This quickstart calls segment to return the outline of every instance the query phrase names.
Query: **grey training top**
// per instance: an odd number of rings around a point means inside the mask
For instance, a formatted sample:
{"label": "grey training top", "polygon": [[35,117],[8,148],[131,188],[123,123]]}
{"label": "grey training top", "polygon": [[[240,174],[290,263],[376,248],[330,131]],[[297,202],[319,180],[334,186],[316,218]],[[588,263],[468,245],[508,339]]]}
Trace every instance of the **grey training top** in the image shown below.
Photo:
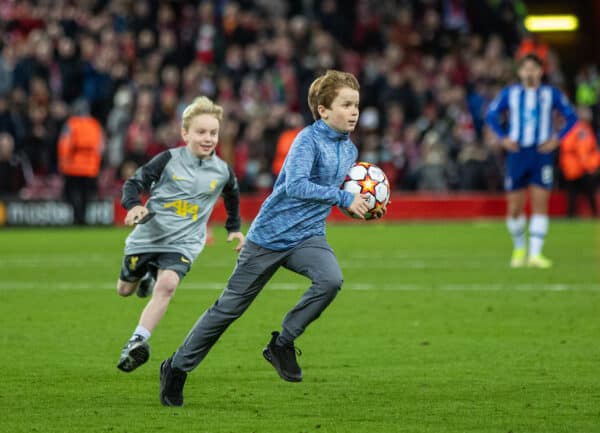
{"label": "grey training top", "polygon": [[205,244],[207,221],[219,196],[223,195],[228,218],[225,227],[230,232],[240,231],[239,198],[239,191],[236,178],[228,164],[215,155],[203,160],[195,157],[187,147],[181,147],[160,153],[146,164],[140,167],[132,177],[124,183],[121,204],[128,210],[141,203],[140,194],[150,192],[150,197],[146,204],[147,209],[157,215],[146,223],[137,225],[126,239],[125,255],[154,252],[178,252],[193,261],[202,250]]}

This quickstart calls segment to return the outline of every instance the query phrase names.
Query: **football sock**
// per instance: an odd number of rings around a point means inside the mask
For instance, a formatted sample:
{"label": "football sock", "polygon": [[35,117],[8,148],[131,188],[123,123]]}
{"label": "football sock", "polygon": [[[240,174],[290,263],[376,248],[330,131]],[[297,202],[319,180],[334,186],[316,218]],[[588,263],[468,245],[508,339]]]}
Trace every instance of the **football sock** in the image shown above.
{"label": "football sock", "polygon": [[529,234],[530,238],[529,247],[529,256],[532,257],[541,254],[544,241],[546,235],[548,230],[549,220],[547,215],[538,214],[534,214],[531,218],[529,226]]}
{"label": "football sock", "polygon": [[516,218],[509,217],[506,219],[506,223],[508,230],[512,237],[514,246],[514,249],[520,249],[525,248],[525,235],[526,219],[524,215],[521,215]]}
{"label": "football sock", "polygon": [[140,325],[138,325],[135,330],[131,338],[132,339],[134,339],[136,335],[140,336],[142,337],[144,341],[149,339],[151,335],[151,332],[144,327]]}

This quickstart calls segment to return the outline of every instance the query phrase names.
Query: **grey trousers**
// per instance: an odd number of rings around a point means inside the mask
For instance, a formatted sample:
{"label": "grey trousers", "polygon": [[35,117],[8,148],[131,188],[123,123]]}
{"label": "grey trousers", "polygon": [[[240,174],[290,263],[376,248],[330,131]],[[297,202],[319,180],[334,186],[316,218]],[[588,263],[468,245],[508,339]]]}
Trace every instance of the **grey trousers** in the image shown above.
{"label": "grey trousers", "polygon": [[311,279],[312,285],[303,295],[298,303],[284,318],[280,339],[286,343],[291,343],[304,332],[307,326],[319,316],[335,297],[343,282],[341,271],[333,251],[323,236],[308,239],[292,249],[284,251],[275,251],[263,248],[251,242],[247,241],[239,255],[236,266],[222,294],[212,306],[199,318],[182,344],[173,357],[172,366],[185,371],[191,371],[201,362],[222,334],[233,321],[240,317],[277,270],[281,266]]}

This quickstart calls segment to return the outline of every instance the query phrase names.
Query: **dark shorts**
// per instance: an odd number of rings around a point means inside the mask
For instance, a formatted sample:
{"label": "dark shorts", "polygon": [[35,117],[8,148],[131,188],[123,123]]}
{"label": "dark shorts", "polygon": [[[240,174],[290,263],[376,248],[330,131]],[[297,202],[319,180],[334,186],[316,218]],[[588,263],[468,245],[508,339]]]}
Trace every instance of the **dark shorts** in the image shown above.
{"label": "dark shorts", "polygon": [[517,152],[508,152],[506,161],[505,190],[509,192],[522,189],[533,184],[548,189],[552,189],[553,179],[553,163],[554,157],[552,153],[540,153],[534,147],[522,149]]}
{"label": "dark shorts", "polygon": [[133,254],[124,256],[120,276],[121,281],[135,282],[140,279],[149,271],[153,274],[155,278],[159,269],[167,269],[176,272],[181,280],[189,271],[191,267],[192,261],[186,257],[179,253],[164,252],[160,253],[147,253]]}

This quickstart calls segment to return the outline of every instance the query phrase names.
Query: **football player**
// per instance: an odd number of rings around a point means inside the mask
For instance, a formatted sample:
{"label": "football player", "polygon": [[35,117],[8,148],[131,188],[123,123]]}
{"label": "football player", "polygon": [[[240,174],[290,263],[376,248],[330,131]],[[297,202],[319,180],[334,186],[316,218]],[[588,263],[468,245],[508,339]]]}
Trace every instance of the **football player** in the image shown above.
{"label": "football player", "polygon": [[[575,112],[564,95],[555,87],[542,83],[543,67],[542,62],[535,54],[527,54],[520,60],[518,72],[521,83],[505,87],[490,104],[486,118],[487,123],[497,135],[507,153],[504,186],[507,193],[508,210],[507,221],[508,230],[512,237],[514,247],[510,263],[511,267],[521,267],[526,265],[530,267],[547,268],[552,267],[552,262],[542,254],[542,249],[549,225],[548,210],[548,203],[553,183],[553,151],[558,148],[561,140],[577,120]],[[530,189],[532,213],[529,225],[529,251],[526,250],[526,219],[524,211],[526,198],[526,191]],[[555,132],[553,121],[554,110],[558,110],[565,119],[564,125],[559,131]],[[501,112],[507,112],[507,130],[502,127],[499,117]]]}

